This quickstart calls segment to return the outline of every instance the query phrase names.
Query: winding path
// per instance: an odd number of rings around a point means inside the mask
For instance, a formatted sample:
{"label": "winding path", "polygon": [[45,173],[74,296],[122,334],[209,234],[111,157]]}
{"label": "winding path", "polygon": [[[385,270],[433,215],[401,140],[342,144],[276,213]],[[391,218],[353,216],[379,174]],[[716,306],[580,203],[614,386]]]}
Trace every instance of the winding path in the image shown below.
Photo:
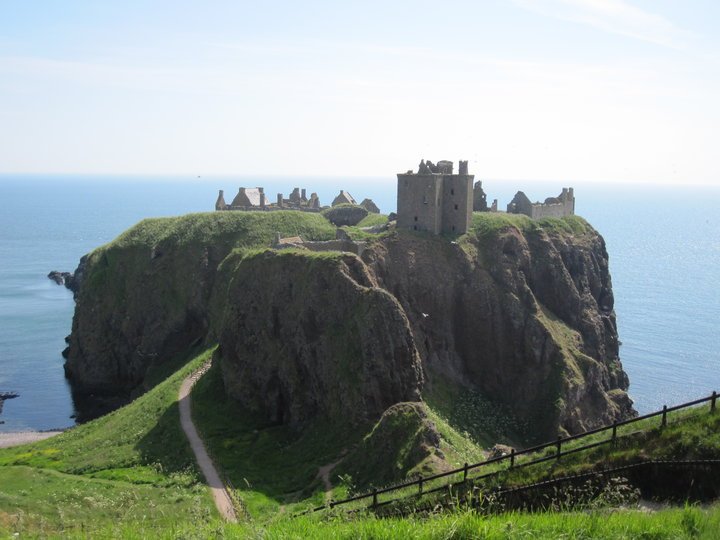
{"label": "winding path", "polygon": [[181,425],[188,439],[199,466],[206,480],[219,513],[228,521],[237,522],[237,518],[232,501],[226,487],[222,482],[218,473],[202,441],[192,420],[190,393],[193,386],[197,381],[210,367],[211,362],[209,360],[199,369],[186,378],[181,385],[178,396]]}

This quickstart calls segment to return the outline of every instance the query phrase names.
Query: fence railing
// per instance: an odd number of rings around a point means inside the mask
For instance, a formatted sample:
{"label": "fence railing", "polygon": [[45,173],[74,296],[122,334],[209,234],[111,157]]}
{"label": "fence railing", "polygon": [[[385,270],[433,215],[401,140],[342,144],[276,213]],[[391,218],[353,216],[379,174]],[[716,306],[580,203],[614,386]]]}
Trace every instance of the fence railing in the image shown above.
{"label": "fence railing", "polygon": [[[564,437],[558,437],[556,440],[517,451],[513,449],[510,453],[473,464],[465,463],[463,467],[410,481],[368,492],[337,501],[330,501],[324,505],[313,508],[302,513],[319,511],[367,499],[371,501],[369,508],[378,507],[378,496],[417,487],[417,492],[406,496],[421,496],[447,489],[449,483],[436,488],[424,491],[424,487],[427,483],[440,479],[462,474],[462,483],[467,481],[469,473],[491,465],[507,461],[509,464],[508,469],[497,470],[478,476],[472,476],[474,481],[498,474],[509,469],[517,469],[553,460],[557,460],[564,456],[573,454],[615,442],[618,436],[618,428],[655,417],[661,416],[661,427],[666,427],[668,413],[710,402],[710,412],[715,411],[718,397],[718,393],[714,390],[710,396],[670,407],[664,406],[660,410],[647,414],[620,421],[575,435]],[[612,432],[610,438],[595,442],[582,446],[563,451],[563,446],[570,442],[608,431]],[[539,452],[554,447],[555,453],[522,463],[516,463],[517,457]],[[381,504],[387,504],[404,497],[399,497],[390,501],[385,501]]]}

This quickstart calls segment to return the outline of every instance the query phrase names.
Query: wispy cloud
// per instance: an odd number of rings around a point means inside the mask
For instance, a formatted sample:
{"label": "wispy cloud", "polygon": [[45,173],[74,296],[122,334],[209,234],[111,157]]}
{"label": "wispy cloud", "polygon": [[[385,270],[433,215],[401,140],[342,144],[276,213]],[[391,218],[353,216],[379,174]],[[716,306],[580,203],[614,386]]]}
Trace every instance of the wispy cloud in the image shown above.
{"label": "wispy cloud", "polygon": [[690,34],[679,28],[670,20],[660,15],[649,12],[631,4],[625,0],[510,0],[517,5],[549,17],[585,24],[604,31],[676,49],[684,49],[687,45],[686,41]]}

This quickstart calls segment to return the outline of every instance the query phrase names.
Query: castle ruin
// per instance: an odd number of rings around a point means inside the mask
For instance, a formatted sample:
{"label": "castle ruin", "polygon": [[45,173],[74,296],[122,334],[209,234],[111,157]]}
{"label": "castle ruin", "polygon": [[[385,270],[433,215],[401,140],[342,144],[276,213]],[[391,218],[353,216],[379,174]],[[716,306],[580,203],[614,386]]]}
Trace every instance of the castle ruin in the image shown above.
{"label": "castle ruin", "polygon": [[306,189],[295,188],[286,200],[279,192],[275,202],[268,201],[262,187],[250,188],[240,187],[238,193],[229,205],[226,203],[224,197],[224,191],[220,190],[215,206],[215,210],[219,211],[224,210],[263,211],[282,210],[295,210],[313,212],[318,212],[322,209],[317,193],[312,193],[309,199],[306,195]]}
{"label": "castle ruin", "polygon": [[453,162],[444,160],[434,164],[430,161],[421,160],[417,174],[410,170],[405,173],[397,174],[398,183],[397,210],[397,226],[411,230],[426,231],[436,234],[461,234],[466,233],[471,223],[473,207],[473,175],[468,174],[467,161],[460,161],[458,174],[453,174]]}
{"label": "castle ruin", "polygon": [[533,219],[538,219],[546,217],[561,217],[574,215],[575,203],[574,191],[571,186],[570,188],[563,188],[561,194],[556,197],[550,197],[546,199],[544,203],[537,202],[533,204],[529,199],[522,191],[518,191],[514,198],[507,206],[507,213],[523,214],[528,216]]}

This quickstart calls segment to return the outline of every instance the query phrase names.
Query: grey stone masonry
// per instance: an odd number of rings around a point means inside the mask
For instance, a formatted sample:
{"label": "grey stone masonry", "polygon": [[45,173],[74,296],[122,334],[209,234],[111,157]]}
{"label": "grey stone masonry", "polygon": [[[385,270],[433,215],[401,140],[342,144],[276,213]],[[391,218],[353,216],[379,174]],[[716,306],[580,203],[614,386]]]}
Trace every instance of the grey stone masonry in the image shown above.
{"label": "grey stone masonry", "polygon": [[473,184],[474,176],[467,174],[467,161],[461,161],[459,165],[460,174],[453,174],[453,162],[441,160],[436,166],[430,161],[421,160],[417,174],[411,171],[398,174],[397,217],[397,227],[420,231],[426,231],[436,234],[462,234],[467,232],[471,222],[473,206]]}
{"label": "grey stone masonry", "polygon": [[539,219],[545,217],[561,217],[574,215],[575,205],[574,188],[563,188],[561,194],[556,197],[547,197],[544,203],[537,202],[533,204],[522,191],[518,191],[512,201],[507,205],[507,213],[525,214],[533,219]]}

